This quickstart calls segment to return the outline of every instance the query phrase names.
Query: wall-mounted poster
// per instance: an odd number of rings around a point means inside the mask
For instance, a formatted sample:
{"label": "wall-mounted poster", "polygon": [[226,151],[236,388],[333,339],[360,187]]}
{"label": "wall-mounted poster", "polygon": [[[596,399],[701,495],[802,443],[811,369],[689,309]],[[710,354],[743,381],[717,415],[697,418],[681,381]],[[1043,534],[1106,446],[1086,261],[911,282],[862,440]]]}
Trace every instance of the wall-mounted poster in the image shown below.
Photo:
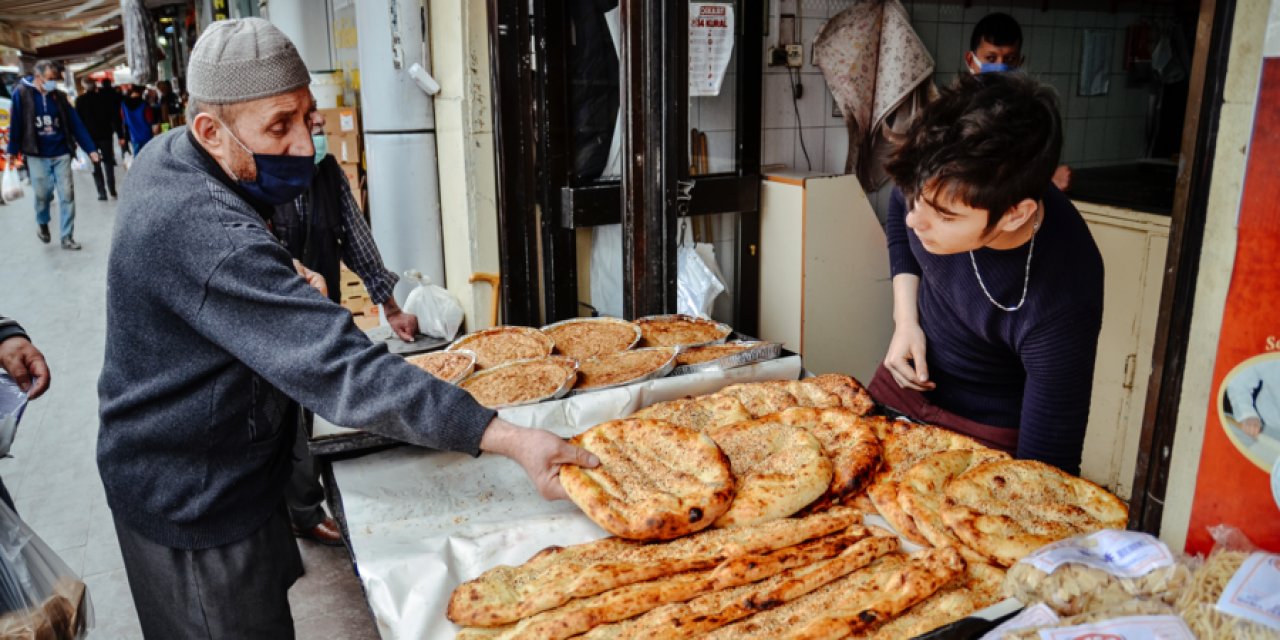
{"label": "wall-mounted poster", "polygon": [[690,17],[688,54],[689,64],[688,77],[690,97],[709,96],[718,96],[732,55],[735,33],[733,4],[723,3],[694,3],[689,4]]}
{"label": "wall-mounted poster", "polygon": [[1237,527],[1256,544],[1271,551],[1280,551],[1280,512],[1272,479],[1280,480],[1280,350],[1280,58],[1266,58],[1264,64],[1239,216],[1236,255],[1222,322],[1213,377],[1213,387],[1187,539],[1187,551],[1203,554],[1213,546],[1208,527],[1221,524]]}

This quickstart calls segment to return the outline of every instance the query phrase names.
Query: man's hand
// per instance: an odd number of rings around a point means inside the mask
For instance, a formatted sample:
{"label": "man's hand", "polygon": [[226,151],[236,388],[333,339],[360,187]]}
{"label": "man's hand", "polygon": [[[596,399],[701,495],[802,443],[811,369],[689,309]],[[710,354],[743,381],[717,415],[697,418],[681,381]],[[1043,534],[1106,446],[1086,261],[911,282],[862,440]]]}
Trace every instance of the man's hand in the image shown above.
{"label": "man's hand", "polygon": [[1070,167],[1066,165],[1059,165],[1051,179],[1054,185],[1061,191],[1065,192],[1069,190],[1071,186],[1072,175],[1072,171]]}
{"label": "man's hand", "polygon": [[308,284],[319,291],[323,296],[328,297],[327,283],[322,275],[307,268],[299,261],[295,259],[293,262],[296,272],[306,280]]}
{"label": "man's hand", "polygon": [[1239,423],[1241,430],[1249,437],[1256,440],[1259,436],[1262,430],[1262,423],[1259,417],[1254,416],[1245,419]]}
{"label": "man's hand", "polygon": [[558,475],[561,464],[571,464],[591,468],[599,465],[599,458],[584,449],[571,445],[549,431],[519,427],[500,418],[494,418],[486,429],[480,444],[481,451],[496,453],[511,458],[523,467],[542,496],[549,501],[569,498],[560,483]]}
{"label": "man's hand", "polygon": [[101,161],[101,155],[96,151],[88,153],[88,155],[91,161],[96,164]]}
{"label": "man's hand", "polygon": [[926,359],[926,337],[919,324],[905,323],[897,323],[884,363],[886,368],[900,387],[920,391],[928,391],[934,389],[936,385],[928,379]]}
{"label": "man's hand", "polygon": [[418,320],[415,315],[403,312],[392,297],[383,303],[383,310],[388,323],[399,338],[406,342],[413,342],[419,329]]}
{"label": "man's hand", "polygon": [[49,369],[43,355],[26,337],[14,336],[0,342],[0,365],[28,396],[32,400],[38,398],[49,388],[51,380]]}

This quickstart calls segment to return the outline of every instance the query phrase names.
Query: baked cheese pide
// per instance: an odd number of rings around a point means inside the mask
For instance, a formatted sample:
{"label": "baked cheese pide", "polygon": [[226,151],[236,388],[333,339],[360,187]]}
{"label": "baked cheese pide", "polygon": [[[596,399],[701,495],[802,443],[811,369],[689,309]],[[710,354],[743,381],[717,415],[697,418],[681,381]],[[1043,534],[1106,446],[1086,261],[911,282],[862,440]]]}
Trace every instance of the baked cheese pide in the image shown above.
{"label": "baked cheese pide", "polygon": [[639,328],[635,323],[615,318],[582,318],[561,322],[545,327],[541,330],[554,341],[556,352],[580,360],[630,350],[639,340]]}
{"label": "baked cheese pide", "polygon": [[475,362],[475,357],[473,353],[462,351],[439,351],[406,357],[407,362],[446,382],[457,383],[473,370]]}
{"label": "baked cheese pide", "polygon": [[610,387],[634,382],[659,373],[665,368],[668,372],[676,353],[674,346],[664,348],[647,348],[611,353],[590,358],[580,362],[578,383],[575,388],[579,390],[590,390]]}
{"label": "baked cheese pide", "polygon": [[621,419],[600,424],[571,439],[571,443],[590,451],[600,459],[599,467],[590,469],[566,464],[560,471],[560,481],[570,498],[590,518],[611,534],[628,539],[645,540],[668,540],[707,528],[729,508],[734,496],[735,482],[728,458],[707,435],[662,421],[635,419]]}
{"label": "baked cheese pide", "polygon": [[557,355],[535,359],[511,362],[476,373],[461,382],[459,386],[470,393],[480,404],[492,408],[501,408],[537,402],[551,397],[570,388],[577,376],[577,362]]}
{"label": "baked cheese pide", "polygon": [[538,358],[551,355],[555,345],[551,338],[537,329],[515,326],[499,326],[475,332],[462,337],[449,346],[448,351],[463,349],[476,353],[476,369],[481,370],[490,368],[514,361]]}
{"label": "baked cheese pide", "polygon": [[707,320],[685,315],[670,315],[642,318],[636,321],[642,332],[641,346],[650,347],[689,346],[701,345],[723,341],[730,334],[730,329],[724,325]]}

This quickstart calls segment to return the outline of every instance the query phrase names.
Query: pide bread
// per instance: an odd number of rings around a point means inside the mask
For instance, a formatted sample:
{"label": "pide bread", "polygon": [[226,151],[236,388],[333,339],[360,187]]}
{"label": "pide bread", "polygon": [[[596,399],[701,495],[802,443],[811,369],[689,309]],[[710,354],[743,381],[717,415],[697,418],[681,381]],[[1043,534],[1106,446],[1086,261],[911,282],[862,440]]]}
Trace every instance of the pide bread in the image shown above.
{"label": "pide bread", "polygon": [[684,398],[658,403],[637,412],[630,417],[636,418],[661,420],[699,431],[703,431],[751,419],[751,415],[740,401],[732,395],[715,394],[715,395]]}
{"label": "pide bread", "polygon": [[624,538],[640,540],[667,540],[698,531],[709,526],[729,508],[734,496],[735,484],[728,458],[706,434],[656,420],[624,419],[602,423],[573,438],[570,442],[596,455],[602,464],[593,470],[566,464],[560,471],[560,481],[570,498],[594,521],[611,534]]}
{"label": "pide bread", "polygon": [[509,362],[543,357],[551,354],[555,345],[551,338],[537,329],[515,326],[499,326],[475,332],[458,339],[447,350],[463,349],[473,351],[476,355],[476,369],[481,370],[494,367]]}
{"label": "pide bread", "polygon": [[729,509],[716,519],[715,526],[724,527],[754,524],[792,515],[823,494],[831,483],[832,465],[818,439],[804,429],[764,419],[749,421],[718,428],[708,434],[728,457],[736,483],[735,496]]}
{"label": "pide bread", "polygon": [[784,388],[758,383],[743,383],[727,386],[716,395],[727,395],[740,401],[753,418],[758,418],[791,408],[799,406],[797,398]]}
{"label": "pide bread", "polygon": [[805,429],[817,438],[826,454],[832,461],[832,480],[826,492],[812,508],[820,508],[839,503],[863,489],[877,469],[880,461],[881,445],[872,427],[854,411],[841,408],[820,409],[800,407],[785,410],[762,419]]}
{"label": "pide bread", "polygon": [[788,547],[842,530],[861,522],[861,514],[851,509],[838,507],[802,518],[786,518],[755,526],[707,530],[666,543],[648,544],[612,537],[566,548],[554,547],[543,550],[518,567],[497,566],[455,589],[450,599],[447,614],[450,620],[461,625],[488,627],[504,625],[561,605],[575,598],[583,598],[635,583],[693,570],[713,568],[728,560]]}
{"label": "pide bread", "polygon": [[814,385],[836,395],[840,400],[842,407],[861,415],[866,415],[874,409],[874,401],[863,385],[851,376],[840,374],[822,374],[803,380],[807,383]]}
{"label": "pide bread", "polygon": [[943,520],[961,541],[996,564],[1007,567],[1041,546],[1058,540],[1107,528],[1124,529],[1127,523],[1127,508],[1123,502],[1094,483],[1069,475],[1050,465],[1030,460],[1004,460],[981,464],[948,481],[944,491],[947,500],[941,511]]}
{"label": "pide bread", "polygon": [[951,623],[1000,601],[1004,571],[986,563],[967,562],[964,572],[952,582],[898,616],[872,629],[852,636],[855,640],[899,640],[915,637]]}
{"label": "pide bread", "polygon": [[984,562],[984,557],[972,551],[957,538],[943,520],[940,512],[944,499],[943,491],[947,482],[974,467],[989,462],[1010,459],[1007,453],[988,449],[960,449],[936,453],[922,460],[903,473],[898,484],[897,503],[922,537],[935,547],[954,546],[965,555],[967,560]]}

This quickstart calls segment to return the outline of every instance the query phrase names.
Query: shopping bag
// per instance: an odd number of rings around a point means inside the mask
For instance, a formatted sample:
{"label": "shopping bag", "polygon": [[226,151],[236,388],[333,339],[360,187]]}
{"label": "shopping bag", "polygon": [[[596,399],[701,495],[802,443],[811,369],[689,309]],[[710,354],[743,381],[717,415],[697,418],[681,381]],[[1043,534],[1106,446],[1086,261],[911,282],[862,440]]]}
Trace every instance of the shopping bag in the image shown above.
{"label": "shopping bag", "polygon": [[93,624],[92,605],[85,585],[57,554],[52,551],[7,505],[0,503],[0,638],[7,640],[50,638],[84,638]]}
{"label": "shopping bag", "polygon": [[2,179],[0,179],[0,197],[6,202],[11,202],[20,198],[24,195],[22,183],[14,166],[11,160],[6,165]]}
{"label": "shopping bag", "polygon": [[418,283],[415,289],[411,291],[402,309],[417,317],[420,332],[427,336],[444,339],[450,339],[454,337],[462,323],[464,314],[462,307],[448,291],[431,283],[431,279],[415,269],[404,272],[405,279]]}
{"label": "shopping bag", "polygon": [[93,168],[93,163],[84,150],[77,148],[75,156],[72,161],[72,169],[78,171],[91,172]]}
{"label": "shopping bag", "polygon": [[133,157],[132,153],[126,150],[123,154],[122,162],[123,168],[127,171],[131,168],[133,161]]}

